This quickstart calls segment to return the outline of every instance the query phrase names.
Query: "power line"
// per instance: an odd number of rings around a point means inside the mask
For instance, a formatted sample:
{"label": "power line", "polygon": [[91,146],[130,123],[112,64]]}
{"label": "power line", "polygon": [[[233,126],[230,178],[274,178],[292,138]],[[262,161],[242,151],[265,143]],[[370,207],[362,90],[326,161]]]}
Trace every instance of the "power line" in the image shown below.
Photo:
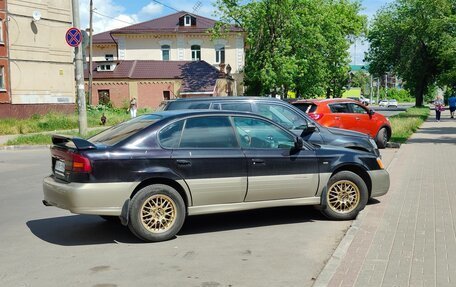
{"label": "power line", "polygon": [[129,22],[122,20],[109,16],[102,14],[96,11],[94,10],[96,9],[93,9],[93,13],[94,13],[101,16],[115,20],[121,22],[132,25],[137,24],[135,23]]}
{"label": "power line", "polygon": [[177,9],[161,2],[160,1],[152,0],[154,2],[170,9],[174,10],[178,12],[179,12],[181,11]]}

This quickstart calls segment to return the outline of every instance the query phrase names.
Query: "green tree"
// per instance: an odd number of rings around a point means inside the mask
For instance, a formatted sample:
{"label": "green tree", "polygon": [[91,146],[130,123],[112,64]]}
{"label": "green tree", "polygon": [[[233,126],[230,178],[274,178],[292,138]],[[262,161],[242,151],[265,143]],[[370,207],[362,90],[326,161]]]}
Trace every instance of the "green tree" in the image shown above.
{"label": "green tree", "polygon": [[[320,96],[324,94],[340,96],[348,80],[350,35],[358,35],[363,31],[366,21],[365,17],[358,15],[360,8],[359,2],[344,0],[271,0],[251,1],[233,0],[218,0],[216,4],[220,14],[221,22],[238,24],[246,33],[246,64],[244,69],[247,94],[262,95],[280,90],[286,95],[287,90],[295,90],[299,96]],[[219,26],[215,31],[223,31],[223,26]]]}
{"label": "green tree", "polygon": [[362,95],[366,95],[371,92],[369,91],[370,87],[370,78],[369,74],[366,71],[362,70],[358,70],[360,71],[355,71],[350,73],[350,86],[353,87],[357,87],[361,88]]}
{"label": "green tree", "polygon": [[439,81],[446,85],[454,74],[455,48],[454,36],[455,28],[454,16],[455,0],[398,0],[384,8],[377,13],[368,35],[370,46],[366,59],[370,62],[370,72],[379,77],[387,72],[393,72],[404,79],[407,87],[415,98],[416,105],[420,107],[423,103],[423,98],[431,84]]}

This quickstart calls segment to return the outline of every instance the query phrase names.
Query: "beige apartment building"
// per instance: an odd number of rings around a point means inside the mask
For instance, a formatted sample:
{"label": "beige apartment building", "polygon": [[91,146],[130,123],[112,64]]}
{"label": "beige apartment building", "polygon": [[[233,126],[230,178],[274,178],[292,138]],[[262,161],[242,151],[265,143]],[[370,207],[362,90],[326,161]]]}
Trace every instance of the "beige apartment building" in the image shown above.
{"label": "beige apartment building", "polygon": [[74,55],[73,48],[67,45],[65,38],[66,31],[72,26],[72,0],[42,0],[38,1],[8,0],[6,4],[6,20],[7,38],[4,44],[8,46],[9,78],[10,96],[0,103],[0,117],[25,117],[37,113],[43,113],[54,110],[65,111],[74,111],[75,95],[74,66],[73,61]]}
{"label": "beige apartment building", "polygon": [[144,60],[183,61],[202,60],[218,68],[219,64],[223,62],[231,67],[234,74],[241,71],[244,65],[244,32],[239,28],[233,26],[220,38],[213,39],[208,30],[214,27],[217,21],[183,11],[182,11],[170,15],[122,28],[94,35],[93,61],[103,61],[111,59],[118,60]]}
{"label": "beige apartment building", "polygon": [[[235,82],[234,86],[236,90],[231,94],[243,95],[242,78],[242,70],[244,66],[244,32],[240,28],[233,26],[229,27],[223,37],[215,38],[208,32],[214,27],[217,21],[190,13],[182,11],[170,15],[118,29],[94,35],[92,56],[95,63],[94,70],[98,72],[113,72],[121,61],[203,61],[220,70],[220,65],[231,67],[231,74]],[[214,86],[213,91],[219,88]],[[194,92],[199,95],[199,90]],[[159,92],[156,97],[161,97]],[[92,91],[96,95],[97,91]],[[178,97],[180,93],[175,93]]]}

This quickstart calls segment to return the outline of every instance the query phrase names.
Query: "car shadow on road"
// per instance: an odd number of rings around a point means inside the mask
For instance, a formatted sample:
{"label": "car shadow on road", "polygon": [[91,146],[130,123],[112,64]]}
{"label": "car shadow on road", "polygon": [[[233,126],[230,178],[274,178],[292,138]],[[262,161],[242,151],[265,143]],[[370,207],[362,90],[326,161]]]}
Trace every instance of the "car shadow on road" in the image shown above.
{"label": "car shadow on road", "polygon": [[369,198],[367,205],[375,205],[381,203],[381,201],[377,200],[379,199],[373,198]]}
{"label": "car shadow on road", "polygon": [[26,224],[32,233],[39,238],[47,242],[54,244],[66,246],[92,245],[103,244],[107,244],[119,242],[128,243],[139,243],[143,242],[138,239],[129,231],[128,227],[123,226],[119,223],[108,222],[98,216],[84,215],[71,215],[67,216],[41,219],[28,221]]}
{"label": "car shadow on road", "polygon": [[327,220],[317,209],[311,206],[293,206],[291,207],[281,207],[261,209],[246,211],[195,216],[191,216],[187,218],[182,229],[178,234],[183,235],[224,231],[258,227],[278,225],[302,223]]}
{"label": "car shadow on road", "polygon": [[[129,231],[128,227],[123,226],[119,223],[108,222],[97,216],[85,215],[72,215],[68,216],[40,219],[28,221],[26,224],[32,233],[37,237],[52,244],[67,246],[93,245],[119,243],[138,244],[145,243],[138,239]],[[317,210],[311,206],[294,206],[290,207],[269,208],[247,211],[205,215],[193,216],[187,217],[183,227],[177,235],[186,235],[216,232],[277,225],[302,223],[328,220]]]}

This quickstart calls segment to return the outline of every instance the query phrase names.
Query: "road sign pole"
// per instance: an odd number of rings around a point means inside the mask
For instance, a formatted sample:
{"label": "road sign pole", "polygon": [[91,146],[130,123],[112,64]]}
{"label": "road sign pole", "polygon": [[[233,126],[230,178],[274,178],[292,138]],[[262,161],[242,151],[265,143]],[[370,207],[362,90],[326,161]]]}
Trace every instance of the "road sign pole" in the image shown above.
{"label": "road sign pole", "polygon": [[[84,85],[83,63],[82,56],[82,50],[81,45],[75,46],[75,74],[77,94],[78,115],[79,133],[84,137],[87,133],[87,120],[86,103]],[[72,0],[73,20],[73,26],[80,29],[79,10],[79,0]]]}

